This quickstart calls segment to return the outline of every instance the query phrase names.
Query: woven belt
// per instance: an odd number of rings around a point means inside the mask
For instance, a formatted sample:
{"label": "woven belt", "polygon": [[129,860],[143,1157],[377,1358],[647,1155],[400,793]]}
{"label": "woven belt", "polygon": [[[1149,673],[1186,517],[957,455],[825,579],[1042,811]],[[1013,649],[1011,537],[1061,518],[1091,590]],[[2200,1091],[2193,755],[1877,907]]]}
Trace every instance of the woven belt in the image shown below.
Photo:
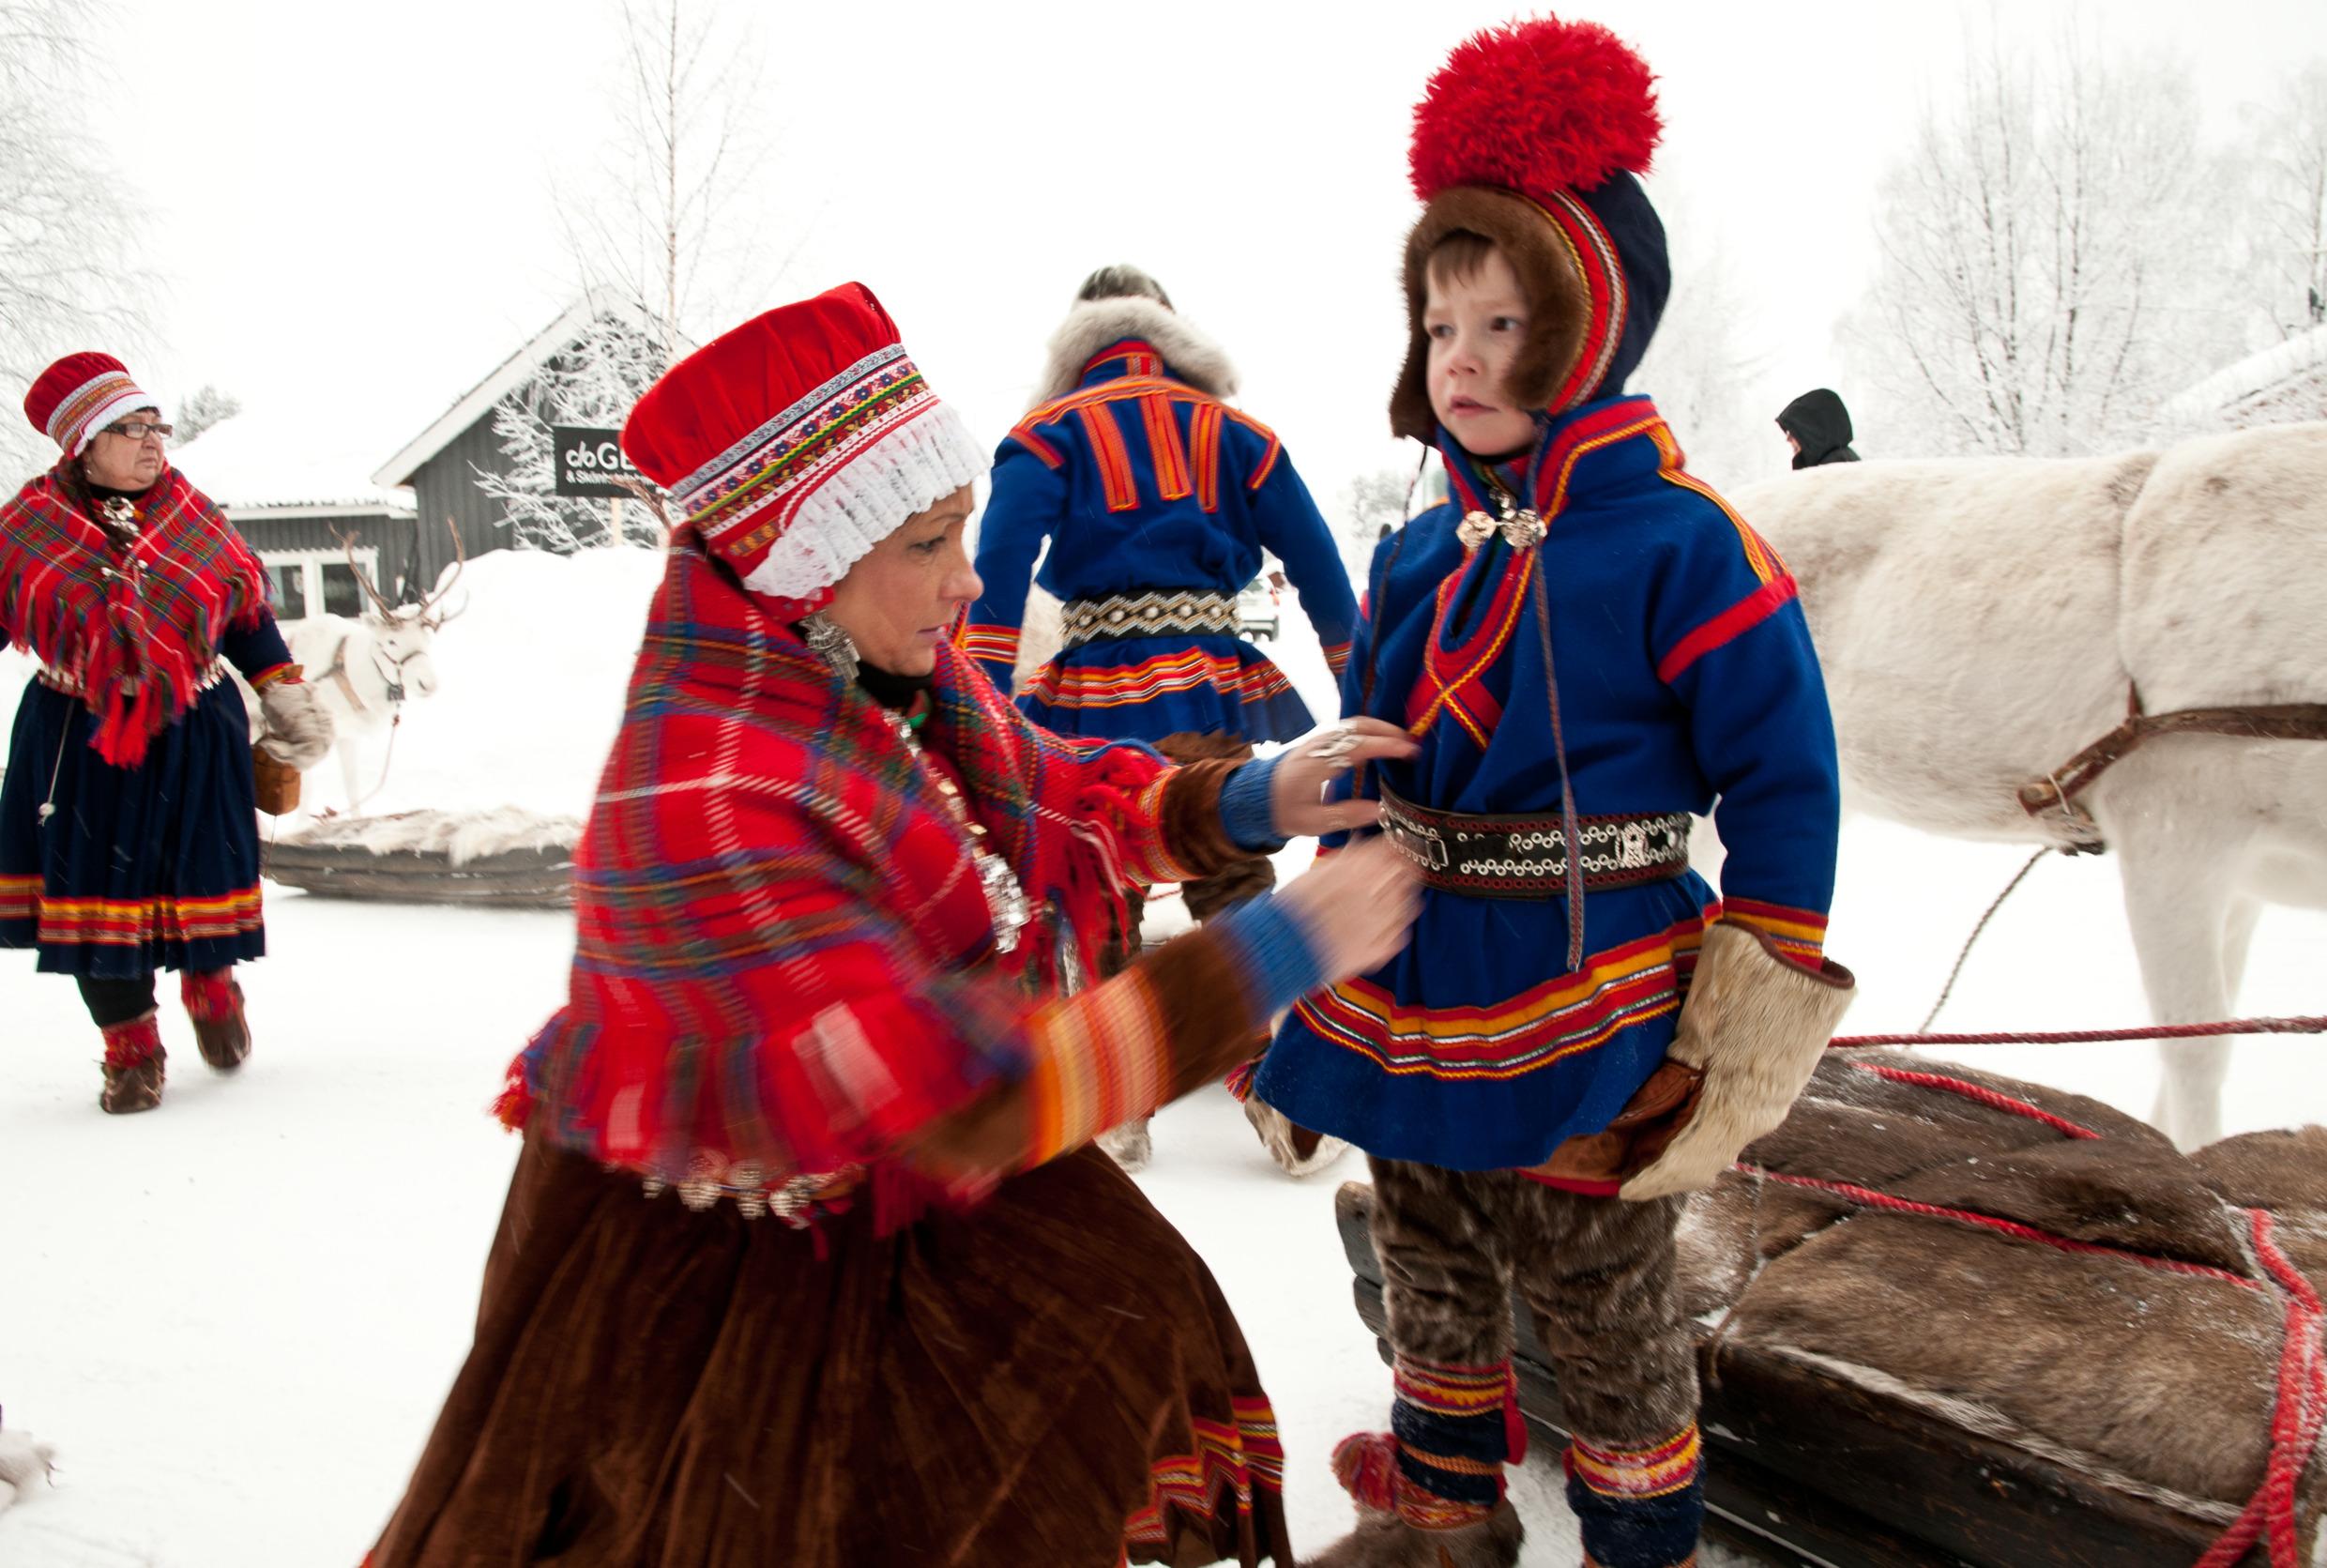
{"label": "woven belt", "polygon": [[[33,678],[41,684],[67,695],[81,696],[85,693],[83,683],[68,673],[43,664],[36,670]],[[214,660],[196,683],[196,691],[206,691],[226,677],[226,665],[222,660]]]}
{"label": "woven belt", "polygon": [[1066,601],[1062,608],[1062,651],[1099,640],[1175,635],[1236,634],[1242,625],[1236,594],[1176,589],[1153,590]]}
{"label": "woven belt", "polygon": [[[1568,871],[1566,836],[1559,816],[1441,813],[1416,806],[1385,786],[1381,790],[1381,828],[1395,847],[1421,868],[1426,887],[1484,897],[1554,899],[1562,896]],[[1598,891],[1679,877],[1687,868],[1691,816],[1684,812],[1631,815],[1582,816],[1578,820],[1584,889]]]}

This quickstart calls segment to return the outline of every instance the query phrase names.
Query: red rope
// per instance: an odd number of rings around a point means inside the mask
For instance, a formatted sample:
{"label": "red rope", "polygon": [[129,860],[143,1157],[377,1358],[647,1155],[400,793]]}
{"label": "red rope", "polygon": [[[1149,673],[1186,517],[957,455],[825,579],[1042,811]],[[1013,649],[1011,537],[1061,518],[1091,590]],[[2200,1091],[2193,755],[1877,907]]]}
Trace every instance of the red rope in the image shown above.
{"label": "red rope", "polygon": [[2327,1408],[2327,1368],[2322,1367],[2319,1336],[2322,1315],[2318,1296],[2274,1243],[2271,1215],[2261,1210],[2248,1211],[2258,1255],[2286,1295],[2287,1321],[2272,1428],[2272,1450],[2263,1482],[2234,1521],[2200,1559],[2196,1568],[2233,1568],[2267,1530],[2272,1568],[2299,1568],[2296,1486],[2317,1443]]}
{"label": "red rope", "polygon": [[1830,1049],[1848,1050],[1894,1045],[2107,1043],[2245,1034],[2314,1034],[2327,1032],[2327,1014],[2286,1017],[2259,1017],[2199,1023],[2097,1030],[1970,1033],[1896,1033],[1837,1037],[1830,1042]]}
{"label": "red rope", "polygon": [[2102,1134],[2031,1104],[1966,1081],[1934,1073],[1915,1072],[1889,1066],[1863,1062],[1849,1064],[1856,1069],[1891,1080],[1956,1094],[1985,1105],[2041,1122],[2074,1139],[2098,1139]]}

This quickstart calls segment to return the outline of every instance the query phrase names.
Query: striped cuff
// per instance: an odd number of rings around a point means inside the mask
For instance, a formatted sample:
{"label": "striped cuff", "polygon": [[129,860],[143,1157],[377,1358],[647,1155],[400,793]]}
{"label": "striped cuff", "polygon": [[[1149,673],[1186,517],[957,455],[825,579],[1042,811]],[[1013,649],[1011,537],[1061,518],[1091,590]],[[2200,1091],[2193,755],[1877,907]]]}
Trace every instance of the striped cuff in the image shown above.
{"label": "striped cuff", "polygon": [[1784,956],[1817,971],[1821,966],[1828,919],[1822,912],[1737,897],[1724,896],[1722,919],[1760,932],[1770,936]]}
{"label": "striped cuff", "polygon": [[1306,933],[1272,894],[1252,899],[1207,923],[1207,929],[1218,935],[1228,956],[1244,980],[1255,1015],[1265,1020],[1323,984],[1323,967]]}
{"label": "striped cuff", "polygon": [[[1392,1427],[1398,1445],[1402,1515],[1408,1513],[1407,1495],[1419,1490],[1428,1499],[1484,1513],[1502,1499],[1505,1464],[1524,1458],[1524,1425],[1518,1423],[1512,1363],[1507,1360],[1481,1366],[1437,1363],[1400,1354],[1394,1365]],[[1409,1521],[1432,1529],[1429,1521],[1409,1517]]]}
{"label": "striped cuff", "polygon": [[1270,854],[1283,847],[1285,840],[1274,831],[1270,794],[1274,769],[1286,754],[1281,752],[1270,758],[1244,762],[1231,772],[1220,791],[1221,822],[1230,840],[1242,849]]}
{"label": "striped cuff", "polygon": [[1579,1523],[1588,1560],[1603,1568],[1683,1568],[1694,1560],[1704,1514],[1701,1441],[1694,1422],[1667,1439],[1640,1450],[1602,1449],[1576,1438],[1564,1454],[1568,1499]]}
{"label": "striped cuff", "polygon": [[282,684],[287,685],[303,684],[303,668],[299,663],[287,662],[265,668],[248,677],[249,683],[254,691],[263,691],[273,685]]}
{"label": "striped cuff", "polygon": [[1166,1025],[1148,976],[1136,967],[1070,1002],[1044,1011],[1031,1029],[1028,1080],[1030,1166],[1088,1143],[1097,1134],[1153,1110],[1168,1098],[1173,1062]]}

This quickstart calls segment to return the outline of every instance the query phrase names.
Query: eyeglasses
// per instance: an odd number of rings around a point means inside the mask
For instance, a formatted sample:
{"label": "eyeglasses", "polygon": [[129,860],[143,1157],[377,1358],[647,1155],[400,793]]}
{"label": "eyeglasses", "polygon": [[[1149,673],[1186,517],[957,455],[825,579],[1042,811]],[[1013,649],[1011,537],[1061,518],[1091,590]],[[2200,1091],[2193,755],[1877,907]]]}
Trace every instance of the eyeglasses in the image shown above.
{"label": "eyeglasses", "polygon": [[137,442],[143,442],[149,434],[166,438],[172,435],[175,428],[173,424],[130,420],[116,423],[103,428],[105,433],[117,434]]}

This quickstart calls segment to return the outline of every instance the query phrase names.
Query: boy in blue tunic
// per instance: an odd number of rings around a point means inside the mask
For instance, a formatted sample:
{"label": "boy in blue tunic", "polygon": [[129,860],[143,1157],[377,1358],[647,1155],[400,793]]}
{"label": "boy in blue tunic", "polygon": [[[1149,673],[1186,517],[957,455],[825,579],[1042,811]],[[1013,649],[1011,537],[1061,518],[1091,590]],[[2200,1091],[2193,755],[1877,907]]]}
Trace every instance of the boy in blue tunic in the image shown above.
{"label": "boy in blue tunic", "polygon": [[[1410,352],[1392,403],[1392,430],[1436,445],[1452,495],[1378,546],[1343,692],[1344,711],[1399,722],[1422,744],[1413,760],[1377,764],[1358,784],[1382,800],[1384,829],[1425,869],[1425,904],[1411,945],[1384,968],[1308,997],[1285,1023],[1253,1087],[1296,1122],[1360,1144],[1370,1155],[1395,1375],[1392,1431],[1346,1439],[1333,1464],[1359,1504],[1359,1528],[1315,1561],[1322,1568],[1509,1568],[1522,1538],[1501,1472],[1525,1448],[1511,1369],[1513,1285],[1529,1301],[1572,1427],[1567,1492],[1597,1568],[1665,1568],[1694,1562],[1702,1505],[1693,1339],[1676,1301],[1674,1235],[1683,1201],[1785,1116],[1848,1000],[1851,979],[1821,954],[1839,815],[1834,741],[1815,654],[1784,562],[1684,466],[1678,443],[1647,398],[1618,395],[1650,339],[1669,285],[1662,229],[1638,183],[1660,129],[1646,66],[1602,27],[1544,20],[1483,32],[1454,52],[1416,112],[1412,174],[1425,208],[1406,250]],[[1689,816],[1712,809],[1728,851],[1718,896],[1686,866]]]}

